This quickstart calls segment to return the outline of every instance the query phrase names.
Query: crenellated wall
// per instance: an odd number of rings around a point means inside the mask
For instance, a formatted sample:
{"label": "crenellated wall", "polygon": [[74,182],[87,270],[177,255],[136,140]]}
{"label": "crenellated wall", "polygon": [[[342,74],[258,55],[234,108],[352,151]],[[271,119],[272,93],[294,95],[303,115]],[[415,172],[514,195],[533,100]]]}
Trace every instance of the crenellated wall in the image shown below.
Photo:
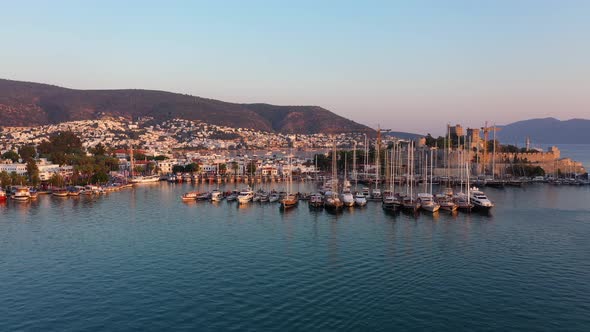
{"label": "crenellated wall", "polygon": [[[544,152],[535,151],[512,153],[505,153],[503,152],[495,154],[495,174],[500,175],[504,174],[506,169],[524,161],[531,166],[539,166],[543,168],[547,174],[557,173],[558,168],[563,173],[571,173],[584,174],[586,170],[581,162],[575,161],[569,158],[561,158],[561,151],[555,146]],[[449,167],[454,170],[460,166],[458,161],[459,151],[451,151],[449,159]],[[488,153],[488,162],[486,166],[486,173],[490,173],[492,166],[492,154]],[[444,157],[441,150],[439,153],[439,166],[444,166]],[[476,152],[469,151],[468,159],[472,161],[476,160]],[[474,174],[482,173],[481,164],[479,169],[474,165]],[[481,151],[479,155],[479,160],[484,160]],[[452,174],[456,173],[453,170]]]}

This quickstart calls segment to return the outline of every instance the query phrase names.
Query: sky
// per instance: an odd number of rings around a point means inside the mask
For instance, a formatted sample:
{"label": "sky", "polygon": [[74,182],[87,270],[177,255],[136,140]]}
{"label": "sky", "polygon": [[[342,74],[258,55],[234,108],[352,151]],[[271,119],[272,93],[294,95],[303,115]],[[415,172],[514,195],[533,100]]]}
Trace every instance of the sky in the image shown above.
{"label": "sky", "polygon": [[269,1],[252,0],[244,1],[33,1],[2,1],[0,16],[0,78],[47,83],[81,89],[143,88],[176,92],[240,103],[261,102],[283,105],[318,105],[363,124],[400,131],[442,134],[448,122],[480,127],[485,122],[504,124],[524,119],[552,116],[561,119],[590,117],[590,1],[559,0],[461,1],[331,1],[327,0]]}

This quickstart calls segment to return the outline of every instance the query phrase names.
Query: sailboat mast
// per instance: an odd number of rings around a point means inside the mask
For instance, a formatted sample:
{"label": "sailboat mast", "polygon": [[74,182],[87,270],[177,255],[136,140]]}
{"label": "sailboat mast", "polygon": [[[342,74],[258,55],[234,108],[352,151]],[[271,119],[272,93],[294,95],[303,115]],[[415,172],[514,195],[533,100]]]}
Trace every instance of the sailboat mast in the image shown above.
{"label": "sailboat mast", "polygon": [[414,146],[413,142],[410,142],[410,157],[411,155],[410,161],[411,165],[410,166],[410,198],[413,197],[414,197]]}
{"label": "sailboat mast", "polygon": [[376,154],[376,158],[375,163],[376,167],[376,171],[375,188],[378,188],[380,181],[379,175],[380,171],[380,159],[381,139],[381,131],[379,126],[378,125],[377,135]]}
{"label": "sailboat mast", "polygon": [[368,162],[368,141],[367,136],[365,133],[364,150],[364,163],[363,168],[364,178],[366,181]]}
{"label": "sailboat mast", "polygon": [[353,174],[355,185],[355,191],[357,188],[357,174],[356,159],[356,155],[357,143],[355,139],[353,149]]}
{"label": "sailboat mast", "polygon": [[315,159],[315,175],[316,181],[318,180],[319,170],[318,172],[317,159],[317,154],[316,152]]}
{"label": "sailboat mast", "polygon": [[492,163],[492,177],[494,180],[495,176],[495,164],[496,146],[496,127],[494,123],[493,128],[493,144]]}
{"label": "sailboat mast", "polygon": [[395,186],[395,159],[396,147],[397,143],[394,143],[392,147],[391,160],[391,186],[390,190],[392,195],[394,194]]}
{"label": "sailboat mast", "polygon": [[337,165],[336,146],[336,141],[334,137],[333,139],[333,143],[332,162],[332,191],[334,195],[337,191]]}
{"label": "sailboat mast", "polygon": [[431,163],[431,160],[430,162],[428,151],[425,150],[424,153],[424,160],[425,164],[424,171],[424,180],[426,184],[425,187],[425,192],[429,192],[429,168],[429,163]]}
{"label": "sailboat mast", "polygon": [[344,173],[343,186],[344,184],[347,179],[347,151],[344,151]]}
{"label": "sailboat mast", "polygon": [[434,168],[433,161],[433,151],[434,150],[430,149],[430,160],[431,164],[430,167],[430,192],[432,195],[433,191],[433,172]]}
{"label": "sailboat mast", "polygon": [[134,162],[133,147],[131,143],[130,148],[130,176],[133,180],[134,174]]}
{"label": "sailboat mast", "polygon": [[410,173],[410,150],[410,142],[408,142],[406,154],[407,154],[407,158],[406,177],[406,195],[409,195],[409,191]]}
{"label": "sailboat mast", "polygon": [[469,173],[470,166],[469,168],[470,162],[468,157],[465,164],[466,168],[466,179],[467,191],[468,203],[470,203],[470,171]]}

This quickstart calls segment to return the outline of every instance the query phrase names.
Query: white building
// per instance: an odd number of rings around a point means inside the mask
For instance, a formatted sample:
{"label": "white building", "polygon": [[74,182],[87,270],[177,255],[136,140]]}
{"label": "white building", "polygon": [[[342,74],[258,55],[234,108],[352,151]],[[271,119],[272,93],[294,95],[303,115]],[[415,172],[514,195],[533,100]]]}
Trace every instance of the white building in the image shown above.
{"label": "white building", "polygon": [[10,174],[14,172],[19,175],[23,175],[27,174],[26,165],[27,164],[15,163],[9,163],[5,164],[0,164],[0,172],[5,171]]}

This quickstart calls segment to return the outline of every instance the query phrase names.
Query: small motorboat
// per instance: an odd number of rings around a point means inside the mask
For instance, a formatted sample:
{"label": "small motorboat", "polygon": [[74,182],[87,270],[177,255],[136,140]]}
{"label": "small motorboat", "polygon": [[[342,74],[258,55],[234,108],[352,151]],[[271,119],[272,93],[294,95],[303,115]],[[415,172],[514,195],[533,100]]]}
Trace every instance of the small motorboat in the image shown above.
{"label": "small motorboat", "polygon": [[16,187],[12,196],[12,199],[18,201],[29,201],[31,198],[30,188],[23,186],[18,186],[20,187]]}
{"label": "small motorboat", "polygon": [[274,192],[270,194],[269,198],[269,202],[272,203],[279,201],[280,197],[280,195],[278,193]]}
{"label": "small motorboat", "polygon": [[354,197],[354,204],[357,206],[361,207],[366,206],[367,202],[366,196],[365,195],[361,193],[357,193]]}
{"label": "small motorboat", "polygon": [[196,199],[199,200],[209,200],[211,197],[211,193],[207,192],[203,192],[205,193],[201,193],[197,195]]}
{"label": "small motorboat", "polygon": [[315,208],[322,208],[324,205],[324,199],[322,195],[318,193],[314,194],[312,194],[309,198],[309,206]]}
{"label": "small motorboat", "polygon": [[198,193],[196,192],[186,192],[188,193],[184,193],[181,197],[182,200],[185,201],[196,200],[198,195]]}
{"label": "small motorboat", "polygon": [[211,193],[211,201],[215,202],[220,201],[223,199],[223,193],[218,190],[213,190]]}

